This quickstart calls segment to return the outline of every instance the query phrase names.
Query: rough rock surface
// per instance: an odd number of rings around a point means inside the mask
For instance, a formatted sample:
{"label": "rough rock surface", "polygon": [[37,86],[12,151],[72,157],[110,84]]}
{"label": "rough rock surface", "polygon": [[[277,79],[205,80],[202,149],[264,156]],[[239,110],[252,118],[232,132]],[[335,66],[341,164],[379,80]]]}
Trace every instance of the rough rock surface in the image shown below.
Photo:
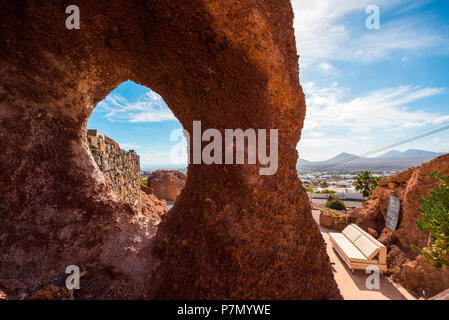
{"label": "rough rock surface", "polygon": [[[62,286],[66,277],[65,270],[68,265],[78,265],[86,274],[81,280],[81,289],[74,292],[75,298],[181,298],[216,298],[336,299],[341,297],[333,276],[324,241],[312,217],[308,198],[296,174],[297,146],[305,114],[305,103],[298,77],[298,61],[293,28],[293,13],[289,1],[250,0],[132,1],[76,1],[81,13],[81,29],[67,30],[66,2],[25,1],[1,1],[0,50],[0,195],[0,287],[7,294],[33,293],[51,284]],[[154,90],[163,97],[185,129],[192,132],[192,120],[202,120],[202,128],[279,129],[279,168],[274,176],[259,176],[259,165],[190,165],[186,185],[175,206],[160,224],[156,237],[151,238],[150,219],[125,202],[116,198],[89,153],[86,138],[86,123],[96,104],[121,83],[129,79]]]}
{"label": "rough rock surface", "polygon": [[145,194],[150,195],[154,194],[154,189],[145,185],[142,185],[141,183],[140,187],[142,192],[147,193]]}
{"label": "rough rock surface", "polygon": [[29,299],[32,300],[73,300],[73,291],[69,290],[64,287],[59,287],[52,285],[50,285],[46,287],[33,294]]}
{"label": "rough rock surface", "polygon": [[159,199],[163,199],[169,201],[175,201],[183,188],[184,188],[186,179],[186,175],[182,172],[175,170],[156,170],[147,178],[148,186],[153,188],[155,194]]}
{"label": "rough rock surface", "polygon": [[[370,228],[381,236],[377,239],[388,246],[388,268],[394,279],[398,281],[408,288],[421,295],[428,297],[449,288],[449,270],[444,272],[432,269],[430,263],[413,252],[410,247],[412,244],[422,247],[428,245],[429,233],[418,230],[415,222],[422,216],[418,209],[421,205],[419,199],[424,196],[428,196],[428,192],[438,185],[438,180],[428,178],[428,174],[434,171],[442,171],[449,175],[449,155],[443,155],[416,168],[412,168],[396,175],[385,178],[381,180],[372,197],[364,206],[351,212],[351,220],[366,230]],[[401,198],[401,210],[397,230],[393,232],[385,227],[385,219],[390,196]]]}
{"label": "rough rock surface", "polygon": [[154,194],[149,194],[144,191],[145,186],[142,186],[142,191],[140,195],[141,196],[142,210],[142,214],[147,217],[154,227],[154,236],[157,230],[157,226],[161,221],[161,217],[168,212],[166,201],[158,199]]}
{"label": "rough rock surface", "polygon": [[115,141],[108,137],[104,140],[100,137],[88,135],[87,138],[88,145],[95,162],[106,179],[107,183],[111,185],[113,191],[121,198],[127,202],[135,206],[140,210],[141,206],[140,195],[140,157],[134,152],[127,152],[121,149]]}

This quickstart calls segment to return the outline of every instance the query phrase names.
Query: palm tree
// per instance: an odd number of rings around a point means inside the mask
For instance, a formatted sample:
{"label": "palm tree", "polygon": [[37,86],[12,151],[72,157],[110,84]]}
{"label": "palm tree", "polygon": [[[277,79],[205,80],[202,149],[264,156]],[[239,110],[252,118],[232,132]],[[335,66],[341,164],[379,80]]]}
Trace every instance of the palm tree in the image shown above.
{"label": "palm tree", "polygon": [[377,186],[380,179],[381,178],[375,177],[373,177],[371,171],[366,170],[368,171],[363,171],[358,175],[355,178],[356,180],[353,185],[354,185],[356,190],[362,192],[363,196],[363,197],[367,198],[371,196],[372,193]]}

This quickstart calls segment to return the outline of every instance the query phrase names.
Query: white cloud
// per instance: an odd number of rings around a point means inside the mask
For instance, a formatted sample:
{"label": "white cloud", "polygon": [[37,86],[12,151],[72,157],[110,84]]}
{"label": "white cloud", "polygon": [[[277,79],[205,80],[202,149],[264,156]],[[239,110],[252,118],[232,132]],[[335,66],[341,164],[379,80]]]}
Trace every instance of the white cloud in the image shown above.
{"label": "white cloud", "polygon": [[421,54],[426,50],[432,50],[447,54],[449,51],[449,40],[448,36],[430,28],[424,17],[416,17],[392,21],[382,25],[381,30],[373,32],[366,32],[353,40],[347,46],[343,56],[339,57],[342,59],[354,58],[353,52],[357,50],[357,58],[364,62],[369,62],[375,60],[388,59],[396,53],[408,52],[407,53]]}
{"label": "white cloud", "polygon": [[320,64],[319,63],[318,68],[325,73],[330,73],[335,71],[335,67],[330,63],[324,62]]}
{"label": "white cloud", "polygon": [[311,139],[309,138],[305,138],[301,140],[301,147],[305,147],[314,148],[318,150],[326,147],[335,146],[346,146],[351,143],[350,139],[349,139],[342,137],[323,137],[321,138],[315,138]]}
{"label": "white cloud", "polygon": [[322,137],[324,134],[320,132],[309,132],[308,135],[312,137]]}
{"label": "white cloud", "polygon": [[443,116],[435,118],[433,121],[435,124],[438,124],[449,121],[449,115],[445,115],[447,116]]}
{"label": "white cloud", "polygon": [[319,161],[327,159],[338,154],[343,151],[350,150],[355,147],[357,147],[354,140],[350,138],[336,135],[326,135],[328,136],[314,137],[305,137],[301,138],[300,142],[297,147],[298,153],[301,159],[305,159],[311,161]]}
{"label": "white cloud", "polygon": [[[433,49],[441,53],[449,53],[448,32],[428,27],[433,17],[426,15],[413,15],[405,19],[395,19],[385,22],[382,17],[385,11],[389,11],[400,5],[408,5],[408,1],[402,0],[377,0],[376,5],[380,7],[380,13],[381,21],[380,30],[368,30],[365,26],[365,20],[368,16],[365,12],[365,8],[372,4],[372,0],[322,0],[318,1],[302,0],[291,0],[295,16],[294,25],[301,66],[319,63],[323,61],[353,61],[368,62],[388,58],[395,52],[407,50],[409,54],[413,51],[421,54],[423,49]],[[349,19],[351,14],[360,15],[359,19]]]}
{"label": "white cloud", "polygon": [[406,2],[406,5],[402,8],[400,10],[396,11],[397,14],[407,12],[418,8],[428,4],[435,0],[408,0],[404,2]]}
{"label": "white cloud", "polygon": [[171,111],[160,96],[152,91],[150,91],[134,102],[130,102],[122,96],[116,94],[112,94],[108,96],[97,105],[98,110],[106,113],[105,117],[111,121],[142,122],[160,122],[177,120]]}
{"label": "white cloud", "polygon": [[[405,136],[413,132],[411,130],[421,127],[437,125],[449,120],[449,116],[409,107],[409,105],[421,99],[437,95],[443,92],[444,88],[425,88],[417,86],[401,86],[390,88],[385,88],[347,99],[348,91],[335,83],[328,87],[317,87],[312,81],[303,85],[306,96],[307,111],[302,138],[298,145],[298,149],[303,158],[310,160],[322,160],[334,156],[343,151],[358,154],[366,150]],[[435,141],[425,140],[415,146],[421,146],[425,149],[434,148],[440,150]]]}
{"label": "white cloud", "polygon": [[140,154],[140,159],[141,165],[142,167],[147,166],[165,164],[170,163],[170,152],[168,151],[164,151],[162,152],[148,152]]}
{"label": "white cloud", "polygon": [[445,90],[441,88],[423,88],[416,86],[401,86],[393,88],[387,88],[374,91],[363,96],[359,96],[348,100],[344,99],[345,90],[334,83],[331,87],[325,88],[317,88],[313,82],[307,82],[303,86],[306,95],[307,111],[304,129],[305,132],[314,130],[318,128],[340,127],[346,130],[350,130],[354,133],[364,133],[384,129],[391,129],[401,127],[407,127],[437,123],[448,116],[442,116],[442,115],[421,110],[412,110],[406,105],[420,99],[436,95],[441,93]]}
{"label": "white cloud", "polygon": [[407,123],[402,126],[402,127],[407,128],[411,128],[422,127],[426,125],[426,123],[424,122],[409,122],[411,123]]}
{"label": "white cloud", "polygon": [[[302,0],[292,0],[293,10],[295,15],[294,26],[300,65],[302,69],[307,68],[307,72],[302,75],[312,77],[308,82],[302,82],[306,97],[307,111],[302,138],[298,146],[301,155],[308,160],[322,160],[343,152],[358,153],[377,146],[449,120],[449,115],[431,111],[432,105],[416,108],[416,101],[443,93],[444,88],[431,88],[413,85],[404,85],[386,88],[373,87],[371,92],[356,95],[343,83],[324,84],[332,78],[344,81],[335,67],[349,73],[356,70],[361,65],[393,59],[399,63],[407,63],[416,55],[449,54],[449,29],[436,13],[428,11],[417,13],[413,10],[432,1],[430,0],[378,0],[374,3],[370,0],[322,0],[318,1]],[[368,30],[365,25],[365,20],[369,15],[365,12],[366,6],[376,4],[380,9],[380,30]],[[429,139],[424,139],[413,146],[418,146],[439,149],[436,142]],[[310,82],[313,78],[320,85]]]}
{"label": "white cloud", "polygon": [[171,151],[151,151],[143,153],[139,154],[140,158],[141,168],[157,166],[165,166],[171,168],[187,166],[187,152],[182,162],[174,162],[172,158]]}

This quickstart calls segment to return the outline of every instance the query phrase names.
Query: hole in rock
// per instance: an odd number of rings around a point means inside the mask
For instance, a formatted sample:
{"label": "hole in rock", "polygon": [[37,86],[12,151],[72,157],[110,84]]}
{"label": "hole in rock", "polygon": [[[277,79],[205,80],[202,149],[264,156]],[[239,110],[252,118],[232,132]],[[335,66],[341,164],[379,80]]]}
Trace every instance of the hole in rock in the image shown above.
{"label": "hole in rock", "polygon": [[135,206],[144,214],[152,216],[154,223],[158,224],[162,215],[171,209],[185,184],[187,171],[187,148],[186,141],[182,133],[182,125],[173,114],[161,96],[147,87],[139,85],[131,81],[125,81],[96,106],[87,124],[87,141],[94,160],[109,185],[119,198]]}

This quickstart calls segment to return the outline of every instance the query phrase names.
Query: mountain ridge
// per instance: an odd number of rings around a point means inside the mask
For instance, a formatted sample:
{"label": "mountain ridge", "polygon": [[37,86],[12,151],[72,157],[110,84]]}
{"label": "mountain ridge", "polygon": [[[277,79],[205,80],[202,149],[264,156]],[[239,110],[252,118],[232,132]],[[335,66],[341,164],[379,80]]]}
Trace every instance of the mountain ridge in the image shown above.
{"label": "mountain ridge", "polygon": [[[414,149],[409,149],[405,151],[392,150],[380,155],[376,157],[360,157],[356,155],[344,152],[324,161],[310,161],[300,158],[298,162],[297,169],[312,170],[332,168],[337,169],[369,169],[367,170],[396,169],[403,170],[420,165],[437,157],[443,155],[443,153]],[[350,159],[353,161],[344,161]]]}

